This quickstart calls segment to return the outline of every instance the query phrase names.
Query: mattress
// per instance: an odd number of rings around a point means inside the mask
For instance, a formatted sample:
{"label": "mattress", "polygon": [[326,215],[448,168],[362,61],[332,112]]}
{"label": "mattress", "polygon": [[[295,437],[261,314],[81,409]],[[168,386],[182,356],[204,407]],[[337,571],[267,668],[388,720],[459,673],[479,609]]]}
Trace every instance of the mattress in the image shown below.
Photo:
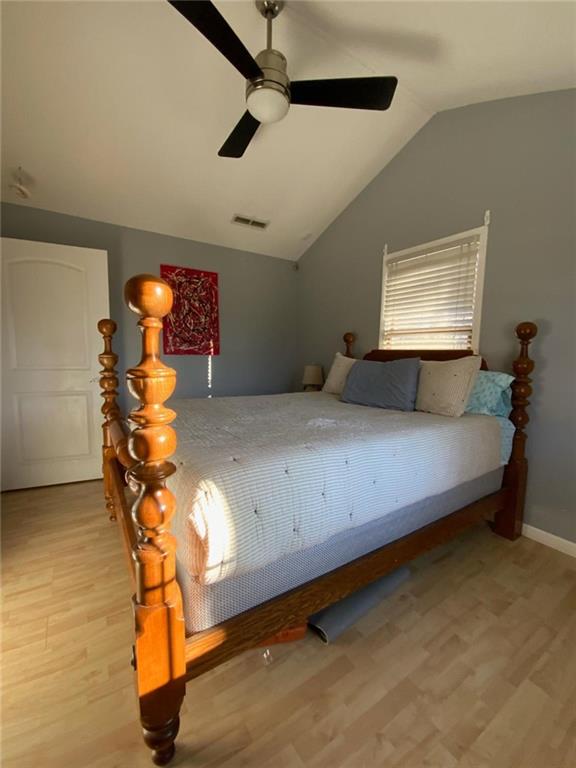
{"label": "mattress", "polygon": [[435,497],[495,471],[502,465],[502,430],[497,418],[468,414],[458,419],[415,412],[405,413],[342,403],[335,396],[324,393],[302,393],[286,395],[186,400],[175,402],[179,443],[175,459],[177,471],[169,483],[178,501],[172,528],[179,542],[180,569],[199,585],[208,585],[258,572],[285,557],[303,552],[363,526]]}
{"label": "mattress", "polygon": [[188,634],[206,629],[324,574],[371,551],[398,539],[474,501],[498,490],[501,486],[503,472],[501,468],[440,494],[391,513],[385,517],[350,530],[344,531],[328,540],[309,549],[289,554],[257,570],[213,584],[202,585],[189,574],[180,560],[177,565],[177,576],[182,592],[186,630]]}

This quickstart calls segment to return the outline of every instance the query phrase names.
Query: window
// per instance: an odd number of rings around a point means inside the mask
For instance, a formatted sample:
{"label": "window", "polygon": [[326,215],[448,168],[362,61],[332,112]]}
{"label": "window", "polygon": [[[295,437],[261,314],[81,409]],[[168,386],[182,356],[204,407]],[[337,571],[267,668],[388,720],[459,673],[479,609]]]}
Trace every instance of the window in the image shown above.
{"label": "window", "polygon": [[384,256],[380,345],[383,349],[463,349],[478,350],[484,269],[488,226],[479,228]]}

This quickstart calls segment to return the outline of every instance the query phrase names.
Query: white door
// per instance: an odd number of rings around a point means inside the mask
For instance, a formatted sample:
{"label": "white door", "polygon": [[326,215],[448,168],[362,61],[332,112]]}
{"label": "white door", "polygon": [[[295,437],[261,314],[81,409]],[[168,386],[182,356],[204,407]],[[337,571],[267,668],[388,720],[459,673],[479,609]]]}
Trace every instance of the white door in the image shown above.
{"label": "white door", "polygon": [[101,477],[101,421],[97,356],[103,343],[96,327],[99,319],[109,316],[107,257],[106,251],[61,245],[2,238],[2,490],[80,481]]}

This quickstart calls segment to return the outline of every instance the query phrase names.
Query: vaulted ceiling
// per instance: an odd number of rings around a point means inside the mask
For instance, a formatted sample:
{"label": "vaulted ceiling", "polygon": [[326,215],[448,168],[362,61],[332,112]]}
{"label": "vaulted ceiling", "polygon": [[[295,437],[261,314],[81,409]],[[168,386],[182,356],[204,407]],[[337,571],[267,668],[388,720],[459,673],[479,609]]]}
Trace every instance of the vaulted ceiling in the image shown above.
{"label": "vaulted ceiling", "polygon": [[[242,160],[217,157],[217,150],[244,111],[244,82],[238,72],[164,0],[123,2],[3,2],[3,199],[45,209],[295,260],[435,112],[487,100],[576,86],[575,4],[566,2],[289,2],[274,25],[274,46],[286,54],[292,79],[394,74],[400,82],[393,105],[386,113],[294,106],[282,122],[261,128]],[[219,9],[253,54],[265,47],[265,23],[251,1],[216,2]],[[30,176],[31,200],[23,202],[7,187],[18,165]],[[253,231],[230,222],[235,213],[271,221],[266,231]]]}

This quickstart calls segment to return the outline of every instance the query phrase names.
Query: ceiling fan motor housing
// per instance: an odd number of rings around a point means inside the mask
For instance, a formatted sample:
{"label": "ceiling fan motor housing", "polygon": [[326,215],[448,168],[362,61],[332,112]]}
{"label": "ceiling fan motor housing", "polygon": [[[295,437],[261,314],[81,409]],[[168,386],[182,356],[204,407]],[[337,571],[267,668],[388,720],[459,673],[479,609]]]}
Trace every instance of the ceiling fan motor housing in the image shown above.
{"label": "ceiling fan motor housing", "polygon": [[288,62],[282,53],[273,49],[265,49],[258,54],[255,59],[262,72],[262,76],[248,81],[246,85],[246,99],[248,108],[255,118],[262,122],[275,122],[285,116],[290,104],[290,82],[286,71]]}
{"label": "ceiling fan motor housing", "polygon": [[390,106],[397,84],[397,77],[376,77],[378,76],[290,81],[287,72],[287,62],[283,54],[273,48],[272,41],[273,21],[283,9],[285,0],[255,0],[256,8],[266,22],[266,48],[254,58],[246,48],[211,0],[169,0],[170,4],[208,40],[243,76],[246,82],[246,110],[217,154],[222,157],[241,158],[262,123],[273,123],[282,119],[288,112],[291,105],[301,105],[357,109],[386,110]]}

